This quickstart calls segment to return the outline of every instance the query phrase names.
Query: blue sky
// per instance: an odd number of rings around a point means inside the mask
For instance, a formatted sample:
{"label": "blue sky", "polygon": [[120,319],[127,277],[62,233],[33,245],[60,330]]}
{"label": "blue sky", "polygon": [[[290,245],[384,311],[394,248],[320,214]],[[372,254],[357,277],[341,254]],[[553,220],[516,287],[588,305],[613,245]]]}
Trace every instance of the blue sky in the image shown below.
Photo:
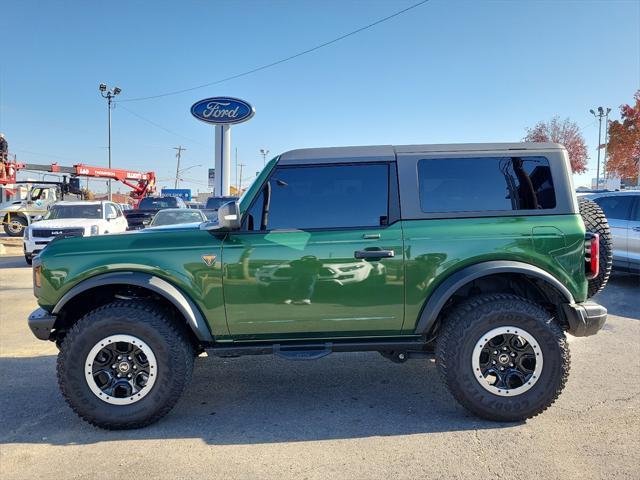
{"label": "blue sky", "polygon": [[[255,118],[232,129],[232,140],[247,179],[262,166],[261,148],[268,148],[273,154],[294,148],[335,145],[519,141],[527,127],[555,115],[568,116],[584,127],[593,171],[576,179],[579,185],[595,174],[597,126],[588,109],[601,105],[613,107],[612,118],[618,117],[618,105],[630,102],[640,85],[640,1],[456,1],[432,0],[410,12],[319,51],[253,75],[195,91],[154,100],[123,103],[113,111],[113,167],[156,171],[159,179],[170,179],[175,173],[174,146],[186,146],[182,166],[203,165],[184,174],[183,187],[206,190],[206,167],[213,166],[213,128],[194,119],[188,111],[192,103],[207,96],[228,95],[242,98],[255,105]],[[418,1],[318,1],[40,2],[3,2],[0,68],[0,127],[20,161],[38,163],[106,165],[106,105],[96,88],[101,81],[122,88],[121,100],[181,89],[223,78],[304,50],[388,15]],[[133,115],[130,110],[160,125],[163,130]],[[158,185],[172,186],[172,180],[161,180]]]}

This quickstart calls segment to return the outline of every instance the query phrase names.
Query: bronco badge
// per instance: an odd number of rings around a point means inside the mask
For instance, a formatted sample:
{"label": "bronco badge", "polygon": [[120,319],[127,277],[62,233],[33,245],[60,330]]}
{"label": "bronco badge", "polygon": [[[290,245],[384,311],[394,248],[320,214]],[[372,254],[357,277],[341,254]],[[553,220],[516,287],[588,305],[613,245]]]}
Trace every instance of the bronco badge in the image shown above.
{"label": "bronco badge", "polygon": [[202,255],[202,259],[209,268],[213,263],[216,257],[216,255]]}

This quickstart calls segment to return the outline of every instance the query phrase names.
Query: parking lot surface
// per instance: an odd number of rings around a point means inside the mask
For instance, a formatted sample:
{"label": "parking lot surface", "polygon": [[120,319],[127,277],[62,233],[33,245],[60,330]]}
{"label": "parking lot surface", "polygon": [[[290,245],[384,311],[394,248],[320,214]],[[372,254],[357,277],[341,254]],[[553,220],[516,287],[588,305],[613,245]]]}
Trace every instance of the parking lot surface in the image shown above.
{"label": "parking lot surface", "polygon": [[570,338],[572,361],[570,380],[559,400],[547,412],[525,423],[498,424],[477,419],[460,407],[442,386],[431,360],[412,360],[404,364],[394,364],[375,353],[335,354],[313,362],[292,362],[270,356],[245,357],[233,359],[198,358],[191,385],[172,412],[157,424],[137,431],[103,431],[80,421],[65,403],[56,385],[55,366],[57,350],[53,344],[36,340],[27,328],[26,317],[37,306],[31,291],[31,272],[17,248],[10,246],[0,258],[0,477],[4,480],[17,479],[210,478],[285,479],[368,478],[464,478],[551,479],[640,478],[640,278],[616,273],[598,300],[610,310],[606,328],[593,338]]}

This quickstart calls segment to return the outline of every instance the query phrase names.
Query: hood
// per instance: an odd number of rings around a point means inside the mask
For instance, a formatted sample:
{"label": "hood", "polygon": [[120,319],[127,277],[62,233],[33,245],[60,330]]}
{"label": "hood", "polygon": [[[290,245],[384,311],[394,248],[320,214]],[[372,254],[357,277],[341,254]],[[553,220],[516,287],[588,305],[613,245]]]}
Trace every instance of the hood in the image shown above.
{"label": "hood", "polygon": [[93,225],[97,225],[100,221],[100,219],[54,219],[50,220],[43,220],[32,223],[32,228],[36,229],[40,228],[53,229],[57,228],[82,227],[90,227]]}

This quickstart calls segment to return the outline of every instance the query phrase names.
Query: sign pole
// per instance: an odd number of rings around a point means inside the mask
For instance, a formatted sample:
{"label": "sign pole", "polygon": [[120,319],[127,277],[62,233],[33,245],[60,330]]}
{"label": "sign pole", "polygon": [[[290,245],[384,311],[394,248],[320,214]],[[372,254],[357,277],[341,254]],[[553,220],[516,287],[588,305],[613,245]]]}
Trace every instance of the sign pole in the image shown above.
{"label": "sign pole", "polygon": [[215,196],[230,196],[231,146],[231,134],[230,125],[215,125],[215,162],[214,166],[215,170],[214,189]]}

